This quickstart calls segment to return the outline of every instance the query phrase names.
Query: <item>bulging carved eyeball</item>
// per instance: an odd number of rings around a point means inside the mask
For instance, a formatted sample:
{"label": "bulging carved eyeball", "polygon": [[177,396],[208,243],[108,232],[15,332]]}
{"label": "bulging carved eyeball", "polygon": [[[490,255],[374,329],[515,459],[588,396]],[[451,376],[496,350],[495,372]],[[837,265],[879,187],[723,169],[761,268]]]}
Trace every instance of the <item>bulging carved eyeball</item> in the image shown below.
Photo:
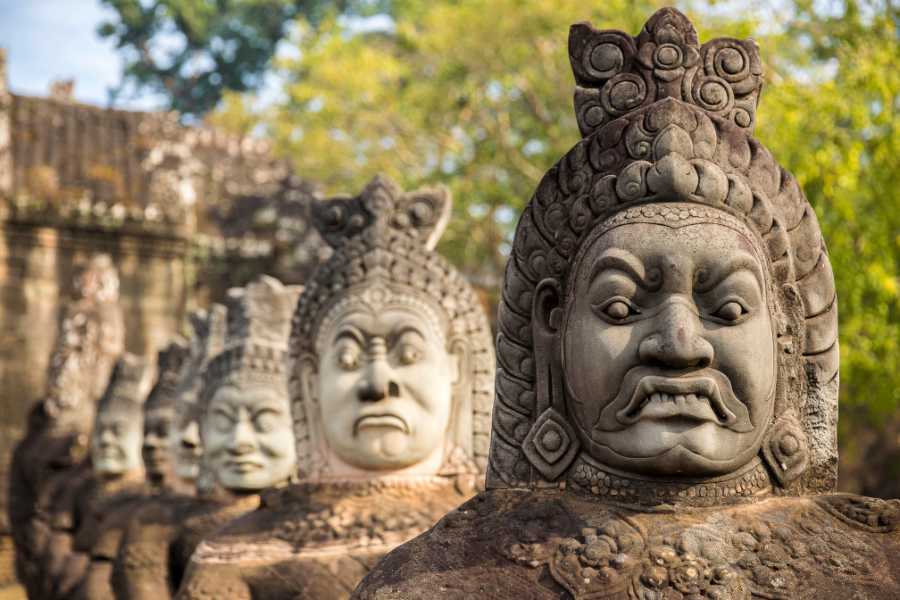
{"label": "bulging carved eyeball", "polygon": [[779,418],[769,430],[762,448],[764,458],[781,486],[787,488],[805,472],[809,462],[808,440],[799,422],[790,412]]}

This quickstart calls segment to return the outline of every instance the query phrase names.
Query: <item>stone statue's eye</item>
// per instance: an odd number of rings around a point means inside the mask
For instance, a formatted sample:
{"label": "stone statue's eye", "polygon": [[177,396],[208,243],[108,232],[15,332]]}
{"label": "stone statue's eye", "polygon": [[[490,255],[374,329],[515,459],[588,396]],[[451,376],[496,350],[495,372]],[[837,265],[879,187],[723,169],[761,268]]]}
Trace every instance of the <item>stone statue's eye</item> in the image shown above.
{"label": "stone statue's eye", "polygon": [[216,430],[223,433],[229,431],[233,424],[233,419],[228,415],[222,412],[217,411],[213,415],[213,425]]}
{"label": "stone statue's eye", "polygon": [[742,317],[746,312],[743,306],[736,301],[729,301],[720,307],[713,315],[725,321],[736,321]]}
{"label": "stone statue's eye", "polygon": [[595,305],[595,309],[598,313],[602,313],[601,316],[614,321],[621,321],[639,312],[628,302],[620,298],[614,298],[602,304]]}
{"label": "stone statue's eye", "polygon": [[338,358],[338,363],[341,368],[348,371],[356,369],[358,365],[359,352],[349,347],[345,347],[339,351]]}
{"label": "stone statue's eye", "polygon": [[273,431],[277,425],[278,415],[274,410],[262,410],[254,415],[254,426],[256,430],[263,433],[267,433]]}
{"label": "stone statue's eye", "polygon": [[404,365],[410,365],[418,362],[421,358],[421,351],[416,346],[407,343],[402,345],[400,348],[399,355],[400,363]]}

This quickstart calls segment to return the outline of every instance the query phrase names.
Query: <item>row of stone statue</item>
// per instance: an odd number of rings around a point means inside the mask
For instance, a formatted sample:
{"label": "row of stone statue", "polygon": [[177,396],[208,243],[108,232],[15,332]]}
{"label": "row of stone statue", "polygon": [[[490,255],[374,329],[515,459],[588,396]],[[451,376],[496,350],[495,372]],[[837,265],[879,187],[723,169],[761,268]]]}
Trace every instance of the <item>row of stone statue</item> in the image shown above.
{"label": "row of stone statue", "polygon": [[91,400],[116,354],[115,279],[108,264],[95,264],[81,280],[82,297],[64,317],[47,396],[38,406],[14,461],[11,506],[19,573],[32,598],[432,599],[447,598],[697,600],[900,598],[900,502],[836,493],[838,373],[837,312],[834,278],[815,215],[796,182],[752,135],[763,74],[753,42],[721,37],[701,45],[692,24],[675,9],[661,9],[636,37],[579,23],[570,30],[569,51],[576,82],[575,108],[583,139],[545,175],[519,221],[504,281],[494,345],[483,310],[466,280],[433,250],[451,214],[449,195],[439,188],[406,193],[378,177],[357,196],[323,199],[313,210],[313,223],[334,251],[301,290],[265,276],[229,293],[225,304],[192,316],[192,340],[173,343],[159,355],[157,381],[142,405],[146,366],[134,357],[120,357],[95,412]]}

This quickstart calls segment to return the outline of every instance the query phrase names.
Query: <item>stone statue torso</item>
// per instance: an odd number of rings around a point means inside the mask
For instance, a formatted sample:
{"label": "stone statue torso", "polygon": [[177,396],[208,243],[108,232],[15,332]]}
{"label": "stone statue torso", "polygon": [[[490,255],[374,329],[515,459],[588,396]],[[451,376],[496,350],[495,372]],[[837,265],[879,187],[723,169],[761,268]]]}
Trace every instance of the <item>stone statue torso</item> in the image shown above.
{"label": "stone statue torso", "polygon": [[314,598],[326,600],[347,598],[368,570],[390,550],[416,536],[469,496],[459,491],[450,479],[429,478],[423,481],[362,484],[298,484],[285,489],[265,492],[261,507],[232,522],[200,544],[191,561],[186,583],[176,597],[184,600],[207,598]]}
{"label": "stone statue torso", "polygon": [[900,500],[885,501],[850,495],[830,495],[802,498],[771,498],[724,507],[681,507],[666,504],[647,510],[570,491],[537,491],[497,490],[484,492],[443,518],[433,529],[391,554],[365,579],[355,597],[361,600],[391,600],[471,598],[521,599],[630,600],[720,599],[841,600],[856,598],[892,598],[900,596]]}

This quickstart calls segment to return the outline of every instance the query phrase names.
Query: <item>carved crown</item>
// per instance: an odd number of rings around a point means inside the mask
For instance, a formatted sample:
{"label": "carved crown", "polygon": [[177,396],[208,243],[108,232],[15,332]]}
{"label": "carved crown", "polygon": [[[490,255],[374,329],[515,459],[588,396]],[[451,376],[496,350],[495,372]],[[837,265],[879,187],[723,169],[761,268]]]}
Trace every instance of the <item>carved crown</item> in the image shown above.
{"label": "carved crown", "polygon": [[233,288],[227,292],[227,322],[224,349],[209,361],[204,372],[201,399],[207,403],[215,390],[228,383],[257,382],[286,386],[286,370],[287,344],[293,310],[303,286],[286,286],[276,279],[263,274],[244,288]]}
{"label": "carved crown", "polygon": [[252,340],[254,343],[271,344],[280,347],[285,345],[295,304],[302,290],[302,286],[286,286],[273,277],[263,275],[242,288],[231,288],[227,293],[226,303],[227,311],[226,345],[230,346]]}
{"label": "carved crown", "polygon": [[224,349],[226,330],[226,308],[220,304],[213,304],[209,310],[194,310],[189,315],[189,325],[192,331],[190,339],[189,355],[176,387],[177,402],[195,403],[202,381],[202,374],[209,360]]}
{"label": "carved crown", "polygon": [[150,371],[150,367],[146,360],[140,357],[126,352],[119,359],[114,368],[108,384],[98,406],[98,413],[110,410],[140,410],[144,402]]}
{"label": "carved crown", "polygon": [[124,325],[122,312],[118,302],[118,275],[108,255],[95,255],[77,269],[72,282],[72,296],[62,307],[57,338],[49,361],[46,396],[43,403],[46,413],[58,419],[67,411],[92,410],[104,391],[116,360],[124,350]]}
{"label": "carved crown", "polygon": [[754,41],[729,38],[716,38],[700,46],[695,28],[685,15],[671,7],[661,9],[649,19],[636,38],[618,30],[598,30],[584,22],[575,24],[570,28],[569,43],[570,60],[577,84],[574,97],[577,120],[582,135],[586,136],[614,119],[662,99],[670,97],[698,107],[711,114],[727,119],[742,129],[752,132],[763,78],[758,49]]}
{"label": "carved crown", "polygon": [[177,386],[188,363],[190,356],[190,348],[185,340],[177,338],[170,342],[168,346],[158,352],[157,367],[157,379],[145,402],[145,411],[163,408],[168,408],[174,406]]}
{"label": "carved crown", "polygon": [[406,232],[419,239],[424,247],[430,250],[434,249],[449,220],[451,204],[449,192],[443,187],[423,189],[408,193],[403,192],[389,179],[379,174],[356,197],[336,197],[313,204],[313,221],[316,228],[331,247],[336,248],[353,238],[367,232],[371,235],[396,230]]}

